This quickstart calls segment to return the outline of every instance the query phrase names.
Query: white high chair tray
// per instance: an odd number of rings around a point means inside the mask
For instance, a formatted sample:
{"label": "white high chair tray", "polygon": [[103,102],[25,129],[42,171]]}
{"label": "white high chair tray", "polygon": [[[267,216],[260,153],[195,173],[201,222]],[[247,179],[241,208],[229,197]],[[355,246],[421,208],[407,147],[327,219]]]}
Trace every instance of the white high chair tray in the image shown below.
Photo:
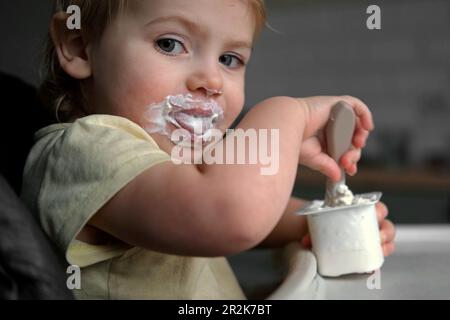
{"label": "white high chair tray", "polygon": [[[310,251],[302,250],[296,243],[288,249],[289,271],[283,279],[278,269],[273,266],[273,250],[254,250],[231,258],[232,265],[240,281],[249,292],[262,288],[273,287],[269,299],[450,299],[450,223],[440,225],[397,225],[396,250],[394,254],[386,259],[377,279],[371,278],[369,274],[343,276],[336,278],[324,278],[317,275],[316,262]],[[274,286],[282,280],[281,285]],[[368,288],[367,282],[372,289]]]}
{"label": "white high chair tray", "polygon": [[[402,225],[397,228],[396,249],[394,254],[386,259],[377,279],[375,275],[366,274],[362,275],[349,275],[336,278],[323,278],[319,277],[311,288],[316,291],[315,299],[450,299],[450,225]],[[278,299],[291,299],[302,298],[304,292],[295,297],[295,290],[281,292],[279,287],[272,296]],[[293,278],[288,275],[287,280],[295,282],[303,280]],[[322,288],[317,291],[318,284]]]}

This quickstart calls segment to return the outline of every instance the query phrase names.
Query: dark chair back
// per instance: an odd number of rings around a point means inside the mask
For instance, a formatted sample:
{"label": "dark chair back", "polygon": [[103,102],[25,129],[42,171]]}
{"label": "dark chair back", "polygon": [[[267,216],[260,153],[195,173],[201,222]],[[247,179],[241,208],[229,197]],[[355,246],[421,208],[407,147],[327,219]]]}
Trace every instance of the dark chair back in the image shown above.
{"label": "dark chair back", "polygon": [[24,165],[29,152],[34,142],[33,136],[36,130],[50,123],[36,96],[36,89],[17,78],[0,73],[0,86],[2,93],[0,101],[1,110],[0,137],[0,299],[73,299],[73,294],[66,286],[66,274],[63,259],[64,255],[56,250],[46,236],[35,217],[30,213],[18,197],[22,183],[22,177]]}
{"label": "dark chair back", "polygon": [[73,293],[67,288],[64,264],[61,260],[62,254],[58,255],[56,250],[50,243],[34,217],[23,204],[2,176],[0,174],[0,299],[73,299]]}

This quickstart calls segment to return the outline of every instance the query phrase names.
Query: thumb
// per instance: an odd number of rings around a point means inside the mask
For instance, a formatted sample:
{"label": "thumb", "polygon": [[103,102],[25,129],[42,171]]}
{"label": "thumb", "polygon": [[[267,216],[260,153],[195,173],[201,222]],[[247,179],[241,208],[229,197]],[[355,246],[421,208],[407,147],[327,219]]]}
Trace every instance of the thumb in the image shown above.
{"label": "thumb", "polygon": [[334,182],[339,181],[341,173],[341,171],[335,160],[328,155],[322,152],[318,154],[304,164],[314,170],[318,171],[329,178]]}

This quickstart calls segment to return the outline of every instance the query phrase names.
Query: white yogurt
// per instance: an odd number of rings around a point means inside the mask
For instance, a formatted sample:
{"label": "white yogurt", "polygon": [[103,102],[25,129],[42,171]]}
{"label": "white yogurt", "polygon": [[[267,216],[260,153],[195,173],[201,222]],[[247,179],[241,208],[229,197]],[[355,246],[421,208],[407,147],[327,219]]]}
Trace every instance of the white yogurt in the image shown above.
{"label": "white yogurt", "polygon": [[329,197],[327,205],[331,207],[341,206],[346,205],[351,205],[354,199],[354,196],[350,189],[344,184],[340,184],[336,189],[334,195]]}

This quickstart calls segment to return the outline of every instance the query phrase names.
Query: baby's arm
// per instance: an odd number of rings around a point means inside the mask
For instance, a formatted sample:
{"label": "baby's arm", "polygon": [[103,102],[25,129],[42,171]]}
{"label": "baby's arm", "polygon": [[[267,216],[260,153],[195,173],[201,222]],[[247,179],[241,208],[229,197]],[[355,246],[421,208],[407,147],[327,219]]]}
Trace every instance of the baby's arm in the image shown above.
{"label": "baby's arm", "polygon": [[297,99],[281,97],[267,100],[259,104],[250,110],[238,126],[244,129],[251,128],[280,129],[280,168],[274,176],[264,176],[260,174],[261,165],[206,165],[202,166],[186,165],[177,166],[170,162],[159,164],[142,173],[124,188],[93,217],[90,224],[127,243],[174,254],[212,256],[231,254],[253,247],[262,241],[274,227],[280,218],[288,202],[295,178],[305,123],[305,108]]}
{"label": "baby's arm", "polygon": [[[177,166],[170,162],[162,163],[142,173],[124,188],[95,215],[90,224],[127,243],[163,252],[182,255],[215,256],[233,254],[255,246],[265,239],[278,223],[288,203],[296,175],[298,163],[303,162],[310,166],[322,166],[323,156],[318,155],[315,147],[301,156],[302,142],[314,137],[327,121],[332,106],[342,98],[336,97],[313,98],[308,100],[280,97],[267,100],[250,109],[237,128],[245,129],[279,129],[280,142],[279,147],[279,171],[271,176],[260,175],[262,164],[246,165],[183,165]],[[348,101],[353,105],[361,123],[367,127],[371,125],[370,113],[363,103]],[[339,172],[337,165],[333,162],[335,172]]]}
{"label": "baby's arm", "polygon": [[295,197],[291,197],[283,214],[280,220],[272,231],[258,246],[261,248],[276,248],[281,247],[291,242],[300,242],[308,232],[307,221],[305,216],[299,216],[294,214],[298,211],[306,204],[306,201]]}

